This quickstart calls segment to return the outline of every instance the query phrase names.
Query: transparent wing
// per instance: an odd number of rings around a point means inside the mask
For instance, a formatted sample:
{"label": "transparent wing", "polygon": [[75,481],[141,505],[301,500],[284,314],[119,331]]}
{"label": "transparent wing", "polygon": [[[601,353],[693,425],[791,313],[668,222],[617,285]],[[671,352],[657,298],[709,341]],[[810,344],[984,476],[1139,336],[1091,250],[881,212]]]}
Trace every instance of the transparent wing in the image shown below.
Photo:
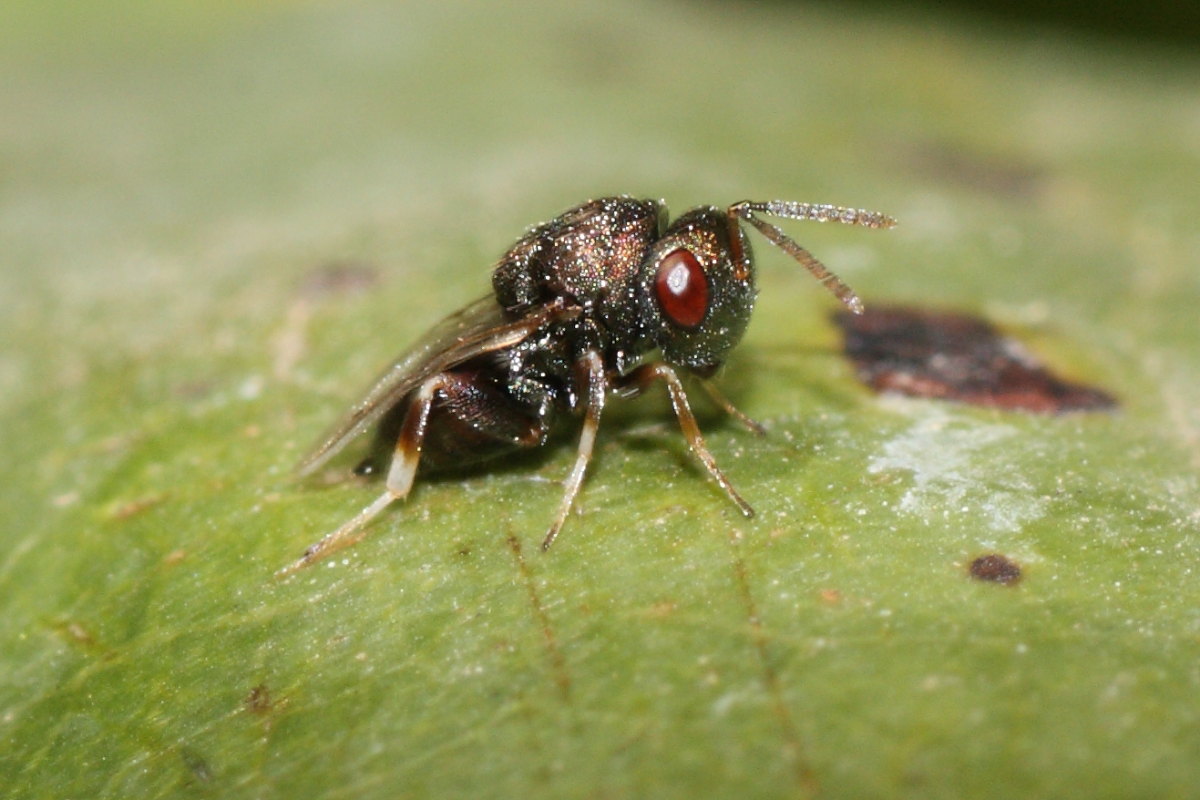
{"label": "transparent wing", "polygon": [[311,474],[383,416],[415,388],[427,379],[475,356],[513,346],[523,340],[548,321],[578,313],[578,309],[568,308],[561,301],[549,304],[516,320],[507,319],[503,309],[492,296],[487,296],[450,315],[432,328],[378,377],[361,399],[321,437],[311,451],[296,465],[299,475]]}

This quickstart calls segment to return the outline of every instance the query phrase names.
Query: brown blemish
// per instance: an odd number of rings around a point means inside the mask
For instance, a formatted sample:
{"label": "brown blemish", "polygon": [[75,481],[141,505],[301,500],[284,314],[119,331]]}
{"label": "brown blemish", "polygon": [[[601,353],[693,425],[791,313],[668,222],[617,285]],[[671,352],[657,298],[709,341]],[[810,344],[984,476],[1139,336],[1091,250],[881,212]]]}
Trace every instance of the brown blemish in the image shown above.
{"label": "brown blemish", "polygon": [[106,660],[116,657],[115,651],[100,642],[94,634],[82,623],[77,620],[56,620],[49,625],[51,629],[67,642],[88,654]]}
{"label": "brown blemish", "polygon": [[844,333],[844,354],[854,363],[859,379],[878,391],[957,401],[975,405],[1050,414],[1109,409],[1117,404],[1113,397],[1102,390],[1062,380],[1024,351],[1017,342],[998,333],[990,323],[970,315],[901,307],[872,308],[859,316],[840,311],[833,317]]}
{"label": "brown blemish", "polygon": [[535,620],[540,628],[556,683],[564,699],[569,701],[571,681],[567,671],[565,659],[560,649],[551,623],[542,603],[530,570],[523,556],[520,541],[516,536],[509,535],[507,542],[514,555],[522,581],[526,587]]}
{"label": "brown blemish", "polygon": [[158,493],[135,499],[118,503],[110,508],[107,514],[108,518],[114,520],[125,520],[135,516],[163,502],[166,498],[165,494]]}
{"label": "brown blemish", "polygon": [[92,635],[81,623],[74,621],[66,621],[61,624],[60,632],[64,633],[73,642],[83,647],[88,648],[95,647],[97,644],[95,639]]}
{"label": "brown blemish", "polygon": [[981,556],[972,561],[969,568],[969,573],[971,577],[977,580],[998,583],[1005,585],[1014,585],[1022,578],[1022,571],[1020,565],[1002,554],[993,553]]}
{"label": "brown blemish", "polygon": [[264,737],[269,736],[272,728],[279,715],[288,705],[287,698],[276,698],[266,683],[260,683],[251,688],[243,698],[242,703],[242,710],[260,720]]}
{"label": "brown blemish", "polygon": [[833,606],[841,604],[843,597],[839,590],[826,588],[819,591],[818,596],[821,602],[828,606]]}
{"label": "brown blemish", "polygon": [[265,683],[254,686],[243,699],[243,708],[249,713],[257,715],[264,715],[271,711],[274,707],[272,701],[270,689]]}

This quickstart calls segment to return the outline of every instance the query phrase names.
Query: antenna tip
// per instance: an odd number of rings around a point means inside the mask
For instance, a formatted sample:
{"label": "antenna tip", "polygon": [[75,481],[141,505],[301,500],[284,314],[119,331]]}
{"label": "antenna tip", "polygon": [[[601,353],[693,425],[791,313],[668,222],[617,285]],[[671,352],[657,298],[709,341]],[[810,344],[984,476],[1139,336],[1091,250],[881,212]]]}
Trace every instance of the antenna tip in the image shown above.
{"label": "antenna tip", "polygon": [[881,229],[889,229],[897,226],[897,220],[891,216],[878,212],[860,209],[853,212],[853,216],[849,218],[843,217],[843,221],[861,225],[867,227]]}

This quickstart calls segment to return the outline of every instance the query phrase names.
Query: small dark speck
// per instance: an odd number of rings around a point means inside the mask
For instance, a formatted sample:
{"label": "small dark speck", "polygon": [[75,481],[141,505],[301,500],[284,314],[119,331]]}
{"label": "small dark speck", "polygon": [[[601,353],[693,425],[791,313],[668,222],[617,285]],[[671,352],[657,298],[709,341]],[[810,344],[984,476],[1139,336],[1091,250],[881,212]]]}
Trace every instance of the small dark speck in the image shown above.
{"label": "small dark speck", "polygon": [[264,714],[271,710],[273,704],[269,687],[264,684],[258,684],[249,691],[243,701],[243,706],[248,712],[256,714]]}
{"label": "small dark speck", "polygon": [[989,554],[978,557],[972,562],[969,569],[970,576],[977,580],[998,583],[1005,585],[1013,585],[1021,579],[1022,573],[1020,565],[1001,554]]}

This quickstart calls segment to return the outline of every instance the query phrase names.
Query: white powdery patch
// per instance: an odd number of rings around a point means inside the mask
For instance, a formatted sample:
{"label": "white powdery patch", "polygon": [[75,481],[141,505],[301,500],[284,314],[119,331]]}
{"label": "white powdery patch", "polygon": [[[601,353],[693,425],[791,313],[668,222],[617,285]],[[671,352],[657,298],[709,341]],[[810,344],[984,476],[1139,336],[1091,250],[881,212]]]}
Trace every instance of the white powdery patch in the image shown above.
{"label": "white powdery patch", "polygon": [[989,529],[1011,533],[1044,514],[1045,500],[1034,493],[1034,487],[1023,476],[1011,455],[1011,445],[1005,442],[1018,433],[1017,429],[1006,425],[980,423],[974,420],[956,420],[943,409],[934,408],[923,418],[884,444],[882,452],[871,459],[867,469],[872,474],[901,471],[910,473],[912,484],[900,501],[896,510],[926,518],[963,514],[982,517]]}

